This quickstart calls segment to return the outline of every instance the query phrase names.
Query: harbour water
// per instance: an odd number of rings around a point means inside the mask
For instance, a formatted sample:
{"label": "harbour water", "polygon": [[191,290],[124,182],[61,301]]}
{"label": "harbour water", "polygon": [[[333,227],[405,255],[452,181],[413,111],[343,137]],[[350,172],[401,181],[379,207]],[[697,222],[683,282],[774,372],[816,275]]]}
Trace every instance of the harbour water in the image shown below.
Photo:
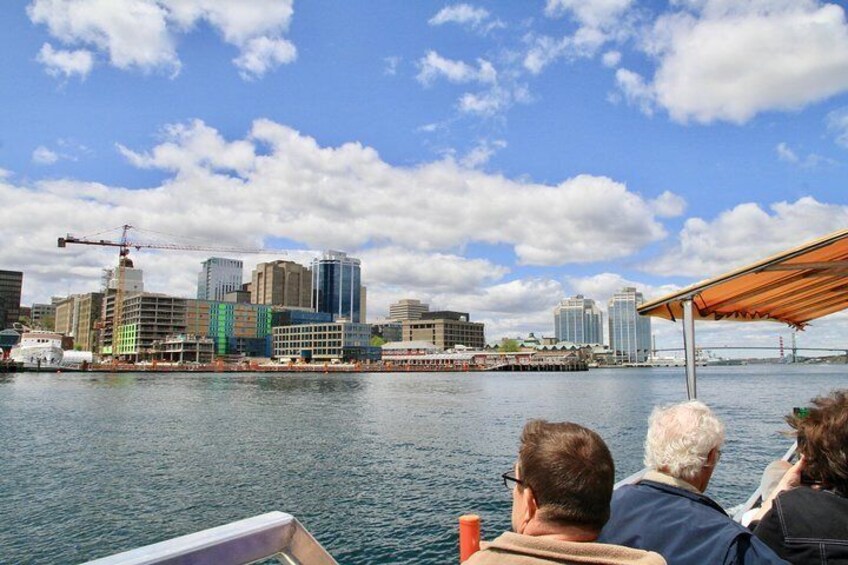
{"label": "harbour water", "polygon": [[[597,369],[582,373],[268,375],[256,374],[0,374],[0,563],[70,563],[79,562],[273,510],[295,514],[340,563],[456,563],[456,518],[471,510],[483,516],[484,537],[493,537],[508,527],[510,498],[499,477],[514,462],[520,430],[528,418],[577,421],[598,431],[611,446],[619,479],[641,468],[642,442],[649,412],[654,404],[674,402],[686,397],[682,369]],[[787,448],[782,415],[814,396],[848,384],[847,366],[769,366],[700,368],[699,394],[728,424],[728,439],[708,493],[729,508],[757,486],[761,468]]]}

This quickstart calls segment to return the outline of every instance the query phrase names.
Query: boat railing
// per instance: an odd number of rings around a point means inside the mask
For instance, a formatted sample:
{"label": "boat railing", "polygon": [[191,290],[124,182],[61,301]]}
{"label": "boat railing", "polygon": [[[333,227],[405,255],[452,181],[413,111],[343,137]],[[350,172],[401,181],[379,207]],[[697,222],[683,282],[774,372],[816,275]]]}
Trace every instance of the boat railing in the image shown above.
{"label": "boat railing", "polygon": [[83,565],[196,565],[212,563],[222,565],[248,564],[260,561],[265,562],[273,559],[285,565],[339,565],[293,516],[279,511],[275,511],[253,517],[88,562]]}
{"label": "boat railing", "polygon": [[[752,514],[745,515],[751,510],[756,508],[762,504],[762,485],[759,485],[757,488],[745,502],[740,505],[733,508],[729,512],[733,520],[747,527],[751,520]],[[794,458],[797,448],[797,443],[794,443],[785,453],[781,459],[789,463]]]}
{"label": "boat railing", "polygon": [[634,484],[640,480],[648,470],[647,468],[644,468],[615,483],[613,488],[617,489],[623,486]]}

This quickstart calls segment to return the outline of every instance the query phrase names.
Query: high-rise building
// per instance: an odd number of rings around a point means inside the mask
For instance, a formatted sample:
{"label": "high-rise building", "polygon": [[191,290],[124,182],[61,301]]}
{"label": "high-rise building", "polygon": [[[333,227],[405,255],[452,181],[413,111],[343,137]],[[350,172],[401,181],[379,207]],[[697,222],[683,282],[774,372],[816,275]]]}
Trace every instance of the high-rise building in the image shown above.
{"label": "high-rise building", "polygon": [[202,269],[198,276],[197,299],[222,301],[227,293],[241,288],[243,281],[243,263],[239,260],[214,257],[202,262]]}
{"label": "high-rise building", "polygon": [[[123,284],[123,293],[140,293],[144,291],[143,280],[143,270],[134,268],[132,260],[128,258],[122,258]],[[117,269],[113,268],[103,269],[103,275],[102,280],[105,291],[115,291],[118,287],[118,274]]]}
{"label": "high-rise building", "polygon": [[651,331],[650,317],[640,316],[637,312],[637,307],[644,302],[644,296],[633,287],[625,287],[610,298],[608,305],[608,311],[610,346],[615,355],[618,362],[627,363],[640,363],[646,361],[650,353]]}
{"label": "high-rise building", "polygon": [[79,296],[77,300],[78,305],[77,310],[77,323],[74,336],[75,345],[84,351],[94,351],[97,346],[98,337],[97,324],[101,316],[103,297],[103,293],[91,292]]}
{"label": "high-rise building", "polygon": [[577,344],[603,344],[602,315],[594,300],[585,298],[581,294],[577,296],[563,300],[554,310],[555,334],[557,341],[568,341]]}
{"label": "high-rise building", "polygon": [[408,320],[414,320],[421,319],[422,315],[429,311],[429,305],[423,303],[419,300],[415,299],[402,299],[397,302],[389,306],[389,319],[401,321]]}
{"label": "high-rise building", "polygon": [[253,271],[250,285],[251,303],[267,305],[293,307],[310,307],[312,290],[313,278],[309,268],[291,261],[279,260],[270,262],[258,264]]}
{"label": "high-rise building", "polygon": [[0,270],[0,330],[10,328],[20,318],[20,309],[22,282],[23,276],[22,272]]}
{"label": "high-rise building", "polygon": [[312,306],[316,311],[331,313],[335,319],[342,318],[354,323],[364,323],[363,295],[361,285],[360,260],[347,256],[345,252],[335,251],[326,251],[321,258],[314,259],[312,263]]}

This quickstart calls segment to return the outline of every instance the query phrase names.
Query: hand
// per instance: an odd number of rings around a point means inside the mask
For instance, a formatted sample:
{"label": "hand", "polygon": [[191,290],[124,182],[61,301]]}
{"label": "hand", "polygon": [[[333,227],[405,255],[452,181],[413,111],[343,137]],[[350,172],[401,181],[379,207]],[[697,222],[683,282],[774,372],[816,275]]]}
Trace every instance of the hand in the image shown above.
{"label": "hand", "polygon": [[806,464],[806,461],[803,455],[799,459],[783,476],[769,498],[773,499],[775,497],[781,492],[797,487],[801,484],[801,480],[802,472]]}

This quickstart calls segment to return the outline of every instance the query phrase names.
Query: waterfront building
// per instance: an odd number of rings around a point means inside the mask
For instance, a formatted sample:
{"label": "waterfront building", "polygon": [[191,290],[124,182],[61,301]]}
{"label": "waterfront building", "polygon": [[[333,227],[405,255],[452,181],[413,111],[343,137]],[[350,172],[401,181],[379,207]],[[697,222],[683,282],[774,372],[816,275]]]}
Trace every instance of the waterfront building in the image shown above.
{"label": "waterfront building", "polygon": [[397,302],[389,306],[389,319],[400,321],[409,320],[416,320],[421,319],[422,315],[429,311],[429,305],[424,303],[417,299],[402,299]]}
{"label": "waterfront building", "polygon": [[370,346],[371,329],[369,324],[346,322],[332,322],[320,324],[308,324],[273,327],[273,356],[278,359],[301,359],[309,361],[357,361],[380,360],[380,348]]}
{"label": "waterfront building", "polygon": [[23,272],[0,270],[0,330],[8,328],[12,328],[14,323],[18,322],[20,316],[21,294],[23,276]]}
{"label": "waterfront building", "polygon": [[186,299],[151,293],[137,293],[124,296],[121,319],[117,328],[117,344],[113,344],[113,333],[112,323],[115,307],[115,294],[110,294],[105,298],[104,315],[106,323],[101,334],[101,354],[136,361],[149,358],[152,353],[153,342],[166,340],[170,335],[186,333]]}
{"label": "waterfront building", "polygon": [[354,323],[360,323],[365,321],[364,301],[363,297],[364,293],[361,283],[360,260],[355,258],[349,257],[343,252],[330,250],[325,252],[321,258],[316,258],[312,263],[312,306],[316,311],[330,313],[337,319],[343,318]]}
{"label": "waterfront building", "polygon": [[47,330],[54,330],[55,326],[55,314],[56,306],[53,304],[34,303],[30,310],[29,317],[32,327]]}
{"label": "waterfront building", "polygon": [[603,344],[602,315],[594,300],[585,298],[581,294],[562,301],[554,310],[555,336],[557,341],[568,341],[578,344]]}
{"label": "waterfront building", "polygon": [[76,309],[77,315],[76,325],[74,329],[74,341],[76,346],[83,351],[95,351],[98,343],[98,332],[97,327],[102,313],[103,297],[103,293],[95,292],[83,294],[78,296]]}
{"label": "waterfront building", "polygon": [[214,351],[217,355],[230,356],[271,357],[271,349],[272,307],[267,305],[251,304],[189,299],[185,301],[185,332],[191,335],[212,338],[214,345]]}
{"label": "waterfront building", "polygon": [[646,361],[650,353],[651,331],[650,317],[640,316],[637,312],[637,307],[644,302],[643,294],[632,287],[625,287],[610,298],[608,305],[608,312],[610,347],[615,354],[618,363],[642,363]]}
{"label": "waterfront building", "polygon": [[468,313],[448,311],[425,312],[419,320],[406,320],[402,322],[402,335],[403,341],[426,341],[443,350],[463,346],[474,349],[481,349],[485,348],[484,324],[470,321]]}
{"label": "waterfront building", "polygon": [[231,291],[240,290],[243,282],[243,264],[241,260],[230,259],[226,258],[212,257],[202,262],[202,269],[198,276],[197,299],[223,301],[227,293]]}
{"label": "waterfront building", "polygon": [[68,337],[74,337],[74,331],[77,320],[78,313],[76,301],[77,295],[71,295],[55,301],[55,306],[54,331]]}
{"label": "waterfront building", "polygon": [[258,264],[252,273],[250,289],[252,304],[258,304],[293,307],[310,307],[313,281],[310,269],[295,262],[284,260],[279,260],[270,262]]}
{"label": "waterfront building", "polygon": [[214,341],[210,338],[181,334],[167,337],[165,340],[153,342],[153,356],[157,359],[165,362],[178,363],[185,363],[210,364],[214,359]]}

